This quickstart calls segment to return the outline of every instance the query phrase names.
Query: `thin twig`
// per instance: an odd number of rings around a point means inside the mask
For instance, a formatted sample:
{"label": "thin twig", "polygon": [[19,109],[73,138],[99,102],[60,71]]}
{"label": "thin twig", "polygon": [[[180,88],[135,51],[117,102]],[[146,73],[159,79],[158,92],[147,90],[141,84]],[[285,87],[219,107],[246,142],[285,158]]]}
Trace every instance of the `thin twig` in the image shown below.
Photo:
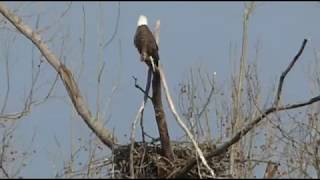
{"label": "thin twig", "polygon": [[206,102],[198,115],[199,120],[200,119],[203,113],[204,113],[208,106],[211,101],[211,99],[213,95],[215,89],[214,85],[211,85],[211,89],[208,97],[206,101]]}
{"label": "thin twig", "polygon": [[47,94],[42,100],[35,104],[36,105],[38,105],[44,102],[50,98],[51,94],[52,94],[54,89],[56,86],[57,82],[59,78],[59,74],[57,72],[55,79],[50,88]]}
{"label": "thin twig", "polygon": [[148,93],[147,94],[145,90],[143,90],[143,88],[137,83],[138,79],[134,76],[131,77],[134,79],[135,83],[135,87],[141,91],[142,93],[143,91],[143,94],[147,95],[147,96],[151,101],[152,99],[153,98],[149,96]]}
{"label": "thin twig", "polygon": [[83,24],[82,31],[82,38],[80,39],[81,45],[81,58],[80,69],[79,74],[77,79],[79,80],[83,72],[84,68],[84,64],[85,58],[84,60],[84,55],[86,44],[86,14],[84,5],[82,5],[83,19],[82,17],[83,21],[82,26]]}
{"label": "thin twig", "polygon": [[102,75],[104,71],[105,63],[106,62],[103,62],[101,67],[98,71],[97,84],[97,91],[96,108],[97,106],[96,114],[96,118],[100,119],[100,95],[101,81],[101,77],[103,77]]}
{"label": "thin twig", "polygon": [[30,113],[32,105],[38,105],[36,104],[40,102],[33,101],[33,92],[38,79],[40,75],[41,65],[41,61],[40,63],[37,67],[37,71],[35,75],[33,76],[32,74],[31,87],[25,102],[24,103],[24,108],[21,112],[6,114],[2,114],[3,112],[0,113],[0,120],[17,120],[22,118]]}
{"label": "thin twig", "polygon": [[36,28],[37,33],[45,33],[43,32],[47,31],[58,24],[58,23],[62,21],[60,20],[63,20],[64,16],[68,13],[71,8],[72,4],[72,2],[68,2],[68,4],[65,10],[58,16],[54,15],[56,16],[52,16],[55,17],[59,17],[53,21],[54,22],[49,25],[45,27],[40,29]]}
{"label": "thin twig", "polygon": [[6,73],[6,80],[7,84],[6,82],[7,87],[5,95],[3,102],[4,102],[2,107],[1,110],[0,114],[4,114],[5,110],[7,106],[8,98],[9,100],[10,86],[10,79],[9,62],[9,52],[7,52],[11,49],[10,46],[10,41],[8,41],[7,44],[7,51],[5,57],[6,61],[5,59],[6,67],[5,65]]}
{"label": "thin twig", "polygon": [[103,49],[105,48],[112,42],[116,35],[117,34],[120,20],[120,10],[121,10],[120,6],[120,2],[118,2],[118,11],[117,15],[116,24],[114,31],[111,38],[103,45]]}

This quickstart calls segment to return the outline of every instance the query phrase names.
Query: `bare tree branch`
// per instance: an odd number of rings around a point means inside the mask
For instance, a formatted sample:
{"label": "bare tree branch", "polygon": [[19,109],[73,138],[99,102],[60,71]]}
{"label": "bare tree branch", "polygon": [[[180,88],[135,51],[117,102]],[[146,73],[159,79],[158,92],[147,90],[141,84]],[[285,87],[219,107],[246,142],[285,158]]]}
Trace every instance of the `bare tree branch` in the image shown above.
{"label": "bare tree branch", "polygon": [[81,79],[80,78],[83,72],[84,68],[85,61],[84,56],[85,49],[86,45],[86,36],[87,32],[86,27],[87,23],[86,25],[86,13],[84,5],[82,5],[83,19],[83,21],[82,26],[83,24],[82,33],[82,38],[80,38],[81,46],[81,62],[79,74],[77,79]]}
{"label": "bare tree branch", "polygon": [[[211,158],[219,155],[226,152],[231,146],[237,142],[243,137],[251,130],[262,120],[270,114],[271,114],[275,112],[293,109],[313,104],[314,103],[320,101],[320,95],[300,103],[290,104],[283,106],[277,107],[275,103],[269,108],[263,111],[263,113],[258,117],[252,121],[234,135],[232,138],[216,148],[216,150],[209,153],[205,155],[205,158]],[[174,173],[170,176],[173,177],[181,177],[191,169],[193,168],[197,161],[196,158],[191,158],[186,164],[183,168],[179,169]],[[294,64],[298,59],[302,52],[304,48],[300,48],[298,55],[296,56],[290,64],[293,64],[290,67],[288,72],[285,71],[286,75],[291,69]],[[302,47],[304,47],[307,41],[304,39]],[[278,86],[281,88],[282,84],[281,86]]]}
{"label": "bare tree branch", "polygon": [[307,42],[307,39],[304,39],[304,40],[301,47],[299,51],[296,55],[292,61],[288,66],[286,70],[282,73],[279,81],[277,92],[275,102],[274,100],[275,106],[278,106],[282,90],[284,80],[289,71],[291,70],[297,60],[298,60],[302,53],[304,49]]}
{"label": "bare tree branch", "polygon": [[[202,162],[210,172],[212,176],[212,177],[216,177],[214,172],[210,167],[207,162],[202,152],[193,136],[181,119],[176,111],[174,106],[173,101],[169,92],[168,86],[167,85],[165,76],[162,70],[161,64],[159,64],[159,69],[156,70],[160,72],[162,84],[164,85],[165,92],[168,103],[171,110],[176,120],[180,126],[186,133],[192,142],[195,147],[196,150],[199,155]],[[197,161],[197,158],[196,159]]]}
{"label": "bare tree branch", "polygon": [[74,106],[78,113],[90,128],[99,138],[102,142],[110,148],[114,147],[113,146],[113,142],[116,142],[115,138],[112,135],[103,125],[101,121],[98,119],[93,118],[89,109],[86,104],[84,99],[81,94],[77,84],[70,70],[63,64],[60,61],[55,54],[51,52],[47,45],[43,42],[39,34],[31,29],[31,28],[22,21],[22,19],[13,13],[2,3],[0,5],[0,13],[7,19],[26,37],[39,49],[42,54],[46,59],[51,66],[58,72],[72,101]]}
{"label": "bare tree branch", "polygon": [[200,112],[199,114],[198,112],[198,118],[200,119],[203,114],[207,108],[209,104],[211,101],[212,97],[214,93],[215,87],[212,83],[211,85],[211,89],[208,97],[204,105],[203,106],[203,107]]}
{"label": "bare tree branch", "polygon": [[146,94],[148,98],[151,99],[153,98],[149,96],[148,93],[146,93],[146,91],[137,83],[138,79],[134,76],[131,77],[134,79],[135,83],[135,87],[145,94]]}
{"label": "bare tree branch", "polygon": [[121,10],[120,6],[120,2],[118,2],[118,10],[116,24],[114,31],[111,38],[103,45],[103,49],[105,48],[112,42],[116,35],[117,34],[120,20],[120,10]]}
{"label": "bare tree branch", "polygon": [[[277,107],[272,107],[264,111],[264,113],[260,115],[260,116],[250,123],[246,125],[243,129],[237,132],[232,138],[216,148],[216,150],[212,152],[205,155],[205,158],[208,159],[226,152],[233,144],[237,142],[244,136],[252,129],[262,120],[270,114],[274,113],[274,112],[293,109],[313,104],[314,103],[320,101],[320,96],[316,96],[305,102],[289,105],[284,106],[276,108]],[[181,177],[187,172],[195,165],[196,165],[196,160],[197,159],[193,158],[187,162],[185,166],[172,175],[171,177]]]}
{"label": "bare tree branch", "polygon": [[152,73],[152,69],[150,67],[148,71],[148,76],[145,90],[144,99],[140,107],[135,119],[132,124],[131,137],[130,157],[130,174],[131,178],[134,178],[134,173],[133,158],[133,154],[135,138],[135,133],[136,125],[139,119],[139,115],[141,117],[140,119],[142,120],[143,113],[145,105],[147,102],[149,96],[148,96],[150,88],[151,82]]}
{"label": "bare tree branch", "polygon": [[[6,51],[5,57],[6,69],[5,67],[6,71],[6,77],[7,87],[4,100],[3,106],[2,106],[0,114],[3,115],[7,106],[8,98],[9,100],[10,86],[10,79],[9,64],[9,52],[7,52]],[[10,42],[11,41],[7,42],[7,47],[6,47],[8,51],[10,50]]]}

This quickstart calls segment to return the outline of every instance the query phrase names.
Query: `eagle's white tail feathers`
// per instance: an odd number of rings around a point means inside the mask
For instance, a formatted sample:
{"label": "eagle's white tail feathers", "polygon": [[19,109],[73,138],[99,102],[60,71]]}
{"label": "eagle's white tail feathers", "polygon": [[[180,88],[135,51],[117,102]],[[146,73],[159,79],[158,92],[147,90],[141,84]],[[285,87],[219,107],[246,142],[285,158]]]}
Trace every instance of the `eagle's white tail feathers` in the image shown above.
{"label": "eagle's white tail feathers", "polygon": [[153,70],[153,72],[155,72],[155,68],[154,59],[153,60],[152,56],[150,56],[151,63]]}

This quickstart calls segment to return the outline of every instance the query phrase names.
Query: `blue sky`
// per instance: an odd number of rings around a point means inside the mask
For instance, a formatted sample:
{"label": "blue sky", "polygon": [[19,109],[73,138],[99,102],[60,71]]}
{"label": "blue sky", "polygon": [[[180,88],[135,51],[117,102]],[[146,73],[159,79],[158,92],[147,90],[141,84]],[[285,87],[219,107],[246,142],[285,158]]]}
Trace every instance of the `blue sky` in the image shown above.
{"label": "blue sky", "polygon": [[[144,86],[146,78],[146,66],[139,61],[139,56],[133,44],[133,38],[136,28],[137,20],[140,14],[146,15],[152,30],[157,19],[161,19],[160,36],[160,60],[164,68],[171,92],[176,102],[179,89],[179,83],[185,80],[191,67],[202,67],[203,72],[216,73],[217,83],[225,89],[231,86],[230,76],[232,71],[229,52],[230,44],[235,50],[235,57],[232,61],[239,61],[241,51],[243,2],[120,2],[120,20],[116,35],[111,44],[105,48],[98,46],[110,40],[115,29],[119,2],[72,2],[71,7],[61,19],[60,16],[68,6],[68,2],[12,2],[6,3],[11,9],[23,3],[17,14],[21,16],[26,23],[35,28],[37,13],[41,13],[39,21],[39,29],[51,25],[49,30],[42,33],[42,37],[47,40],[54,36],[53,41],[48,42],[49,47],[58,55],[62,54],[62,59],[77,75],[80,71],[80,64],[84,59],[84,71],[79,81],[80,89],[87,100],[92,113],[96,113],[97,71],[104,61],[105,65],[101,87],[100,106],[105,115],[104,120],[108,120],[107,127],[114,130],[122,143],[127,143],[131,125],[144,95],[135,88],[132,76],[136,76],[139,80],[139,85]],[[270,93],[272,87],[282,72],[298,50],[304,38],[310,39],[301,59],[288,76],[284,86],[284,101],[289,103],[306,99],[311,96],[308,78],[309,67],[314,61],[314,50],[319,50],[320,44],[320,26],[318,22],[320,15],[320,5],[316,2],[259,2],[253,14],[250,18],[249,29],[249,61],[253,61],[255,54],[255,47],[259,43],[259,71],[262,83],[263,93]],[[17,147],[26,147],[30,142],[33,133],[36,133],[32,148],[37,149],[37,154],[33,157],[28,167],[23,170],[21,174],[26,177],[42,177],[53,176],[55,172],[54,166],[61,170],[63,160],[69,159],[71,144],[71,133],[74,139],[80,137],[87,139],[90,132],[84,122],[73,113],[72,107],[62,83],[58,80],[54,93],[56,97],[39,106],[32,107],[32,113],[19,122],[15,136]],[[0,30],[0,42],[12,41],[9,59],[11,82],[11,91],[7,113],[19,111],[23,105],[25,95],[30,87],[32,54],[33,50],[35,63],[39,63],[39,53],[27,39],[21,35],[7,30]],[[35,98],[40,98],[45,96],[56,75],[49,63],[42,63],[41,68],[41,73]],[[152,105],[148,103],[145,116],[145,129],[154,136],[158,135],[153,115]],[[182,132],[172,117],[171,113],[167,110],[167,115],[170,135],[173,139],[181,136]],[[5,86],[4,49],[1,53],[0,65],[1,82],[0,105],[4,98]],[[81,51],[82,47],[83,19],[83,5],[86,19],[86,32],[83,56]],[[111,106],[108,110],[106,103],[112,94]],[[118,86],[115,93],[111,93],[114,86]],[[59,143],[59,148],[55,136]]]}

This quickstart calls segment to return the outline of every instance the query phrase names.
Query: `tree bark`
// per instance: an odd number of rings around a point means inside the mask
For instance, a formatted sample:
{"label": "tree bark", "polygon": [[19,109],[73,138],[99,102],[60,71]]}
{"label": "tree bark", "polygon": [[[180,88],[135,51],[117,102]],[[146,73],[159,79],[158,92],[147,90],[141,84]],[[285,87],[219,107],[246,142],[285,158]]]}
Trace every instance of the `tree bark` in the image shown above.
{"label": "tree bark", "polygon": [[157,67],[156,70],[153,74],[152,86],[153,92],[152,102],[154,107],[155,115],[156,120],[160,136],[160,138],[162,149],[163,156],[170,160],[174,160],[174,157],[170,142],[170,138],[169,136],[165,115],[165,111],[164,113],[163,106],[161,96],[161,84],[160,73]]}

